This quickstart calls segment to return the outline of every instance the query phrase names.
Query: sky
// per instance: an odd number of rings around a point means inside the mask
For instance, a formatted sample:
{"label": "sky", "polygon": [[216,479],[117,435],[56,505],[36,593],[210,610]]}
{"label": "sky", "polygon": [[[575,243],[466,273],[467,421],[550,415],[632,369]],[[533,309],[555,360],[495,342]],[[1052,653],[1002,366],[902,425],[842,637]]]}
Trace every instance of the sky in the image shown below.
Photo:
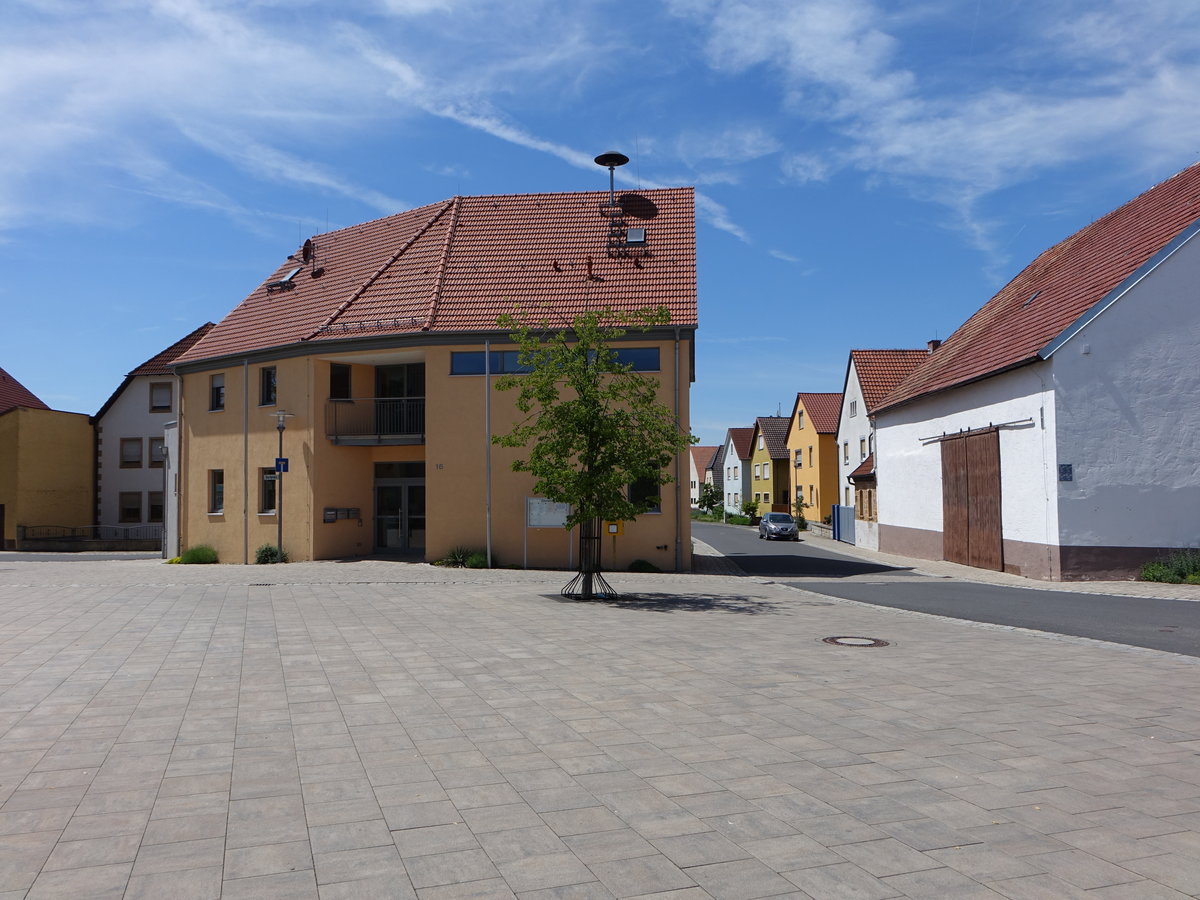
{"label": "sky", "polygon": [[719,444],[728,428],[791,409],[797,391],[841,391],[850,348],[918,347],[947,336],[1043,249],[1200,158],[1200,5],[1193,0],[961,0],[669,0],[623,3],[583,0],[236,0],[6,0],[0,61],[0,365],[53,408],[94,414],[130,370],[206,321],[217,321],[264,280],[305,237],[457,195],[605,189],[609,178],[592,157],[613,148],[632,158],[617,174],[618,189],[696,186],[700,320],[691,428],[703,444]]}

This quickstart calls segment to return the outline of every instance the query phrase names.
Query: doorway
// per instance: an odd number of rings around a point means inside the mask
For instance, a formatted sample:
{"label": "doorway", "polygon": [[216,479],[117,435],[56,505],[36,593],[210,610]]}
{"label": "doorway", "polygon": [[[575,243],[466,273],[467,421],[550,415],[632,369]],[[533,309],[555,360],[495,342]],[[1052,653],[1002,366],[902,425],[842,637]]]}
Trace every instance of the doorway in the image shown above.
{"label": "doorway", "polygon": [[1001,517],[1001,478],[999,432],[991,428],[942,441],[943,531],[943,558],[949,561],[980,568],[1003,571],[1003,531]]}
{"label": "doorway", "polygon": [[374,528],[374,551],[379,552],[402,553],[416,553],[424,551],[426,534],[426,508],[424,462],[375,463],[374,495],[375,503]]}

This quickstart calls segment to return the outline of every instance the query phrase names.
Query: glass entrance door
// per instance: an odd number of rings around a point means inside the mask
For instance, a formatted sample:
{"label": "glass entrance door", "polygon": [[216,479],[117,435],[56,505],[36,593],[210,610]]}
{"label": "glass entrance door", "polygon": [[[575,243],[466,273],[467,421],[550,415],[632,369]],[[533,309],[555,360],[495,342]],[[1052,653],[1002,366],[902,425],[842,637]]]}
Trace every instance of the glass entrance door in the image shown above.
{"label": "glass entrance door", "polygon": [[425,486],[423,480],[409,479],[380,479],[375,482],[375,549],[381,551],[414,551],[423,550],[425,546]]}

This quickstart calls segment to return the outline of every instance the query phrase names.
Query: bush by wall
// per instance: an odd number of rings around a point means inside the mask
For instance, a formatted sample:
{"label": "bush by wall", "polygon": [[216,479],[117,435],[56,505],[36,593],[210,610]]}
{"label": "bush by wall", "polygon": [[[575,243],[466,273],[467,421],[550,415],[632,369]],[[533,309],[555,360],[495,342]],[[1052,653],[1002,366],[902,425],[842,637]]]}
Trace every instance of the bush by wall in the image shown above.
{"label": "bush by wall", "polygon": [[275,544],[263,544],[256,550],[255,559],[256,564],[266,564],[287,563],[289,558],[285,547],[281,552]]}
{"label": "bush by wall", "polygon": [[1147,563],[1141,568],[1140,579],[1144,581],[1172,583],[1200,583],[1200,550],[1189,549],[1175,552],[1162,559]]}
{"label": "bush by wall", "polygon": [[181,555],[180,560],[181,564],[208,564],[217,563],[218,557],[216,550],[210,546],[202,544],[194,546],[185,550]]}

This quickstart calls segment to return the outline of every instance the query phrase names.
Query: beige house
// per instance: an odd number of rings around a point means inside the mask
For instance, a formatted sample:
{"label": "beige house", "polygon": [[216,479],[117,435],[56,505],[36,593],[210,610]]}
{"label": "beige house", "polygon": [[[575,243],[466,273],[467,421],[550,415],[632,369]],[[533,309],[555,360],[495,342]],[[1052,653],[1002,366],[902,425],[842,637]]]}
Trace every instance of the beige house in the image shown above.
{"label": "beige house", "polygon": [[[660,398],[688,428],[696,306],[693,191],[683,187],[619,195],[611,206],[608,192],[459,197],[310,239],[175,364],[180,378],[180,545],[211,544],[223,562],[252,562],[257,546],[276,543],[277,533],[293,561],[394,553],[435,561],[457,547],[490,548],[495,563],[568,568],[578,560],[576,542],[561,526],[562,511],[535,497],[531,478],[511,472],[517,452],[493,446],[489,437],[509,430],[517,418],[512,394],[494,391],[495,376],[519,371],[516,349],[496,319],[515,310],[559,328],[582,310],[666,308],[670,324],[627,334],[617,347],[623,361],[658,378]],[[690,568],[689,461],[686,450],[674,462],[659,507],[604,540],[602,565],[618,570],[641,558],[667,571]]]}

